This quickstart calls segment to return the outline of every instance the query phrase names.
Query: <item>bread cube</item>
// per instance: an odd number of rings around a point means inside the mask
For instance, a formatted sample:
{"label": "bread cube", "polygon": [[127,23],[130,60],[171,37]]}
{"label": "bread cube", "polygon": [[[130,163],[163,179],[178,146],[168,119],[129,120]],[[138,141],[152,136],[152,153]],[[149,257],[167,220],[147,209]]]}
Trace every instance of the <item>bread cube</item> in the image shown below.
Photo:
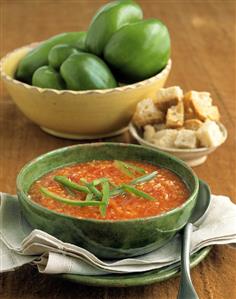
{"label": "bread cube", "polygon": [[165,130],[161,130],[155,133],[153,140],[153,143],[158,146],[161,147],[167,148],[171,148],[175,147],[174,144],[176,137],[178,133],[178,130],[172,129],[163,129]]}
{"label": "bread cube", "polygon": [[155,105],[152,99],[148,98],[149,99],[145,99],[138,103],[136,109],[135,113],[133,117],[133,122],[139,127],[144,126],[150,124],[159,123],[164,121],[164,115]]}
{"label": "bread cube", "polygon": [[207,115],[207,117],[211,120],[215,121],[219,121],[220,117],[220,114],[217,106],[213,106],[209,107]]}
{"label": "bread cube", "polygon": [[175,106],[171,106],[167,111],[166,120],[166,126],[169,128],[175,128],[182,127],[184,123],[184,106],[182,101]]}
{"label": "bread cube", "polygon": [[215,147],[221,144],[223,139],[223,135],[219,127],[215,121],[207,120],[196,132],[197,138],[199,139],[200,143],[201,146],[206,147]]}
{"label": "bread cube", "polygon": [[207,119],[215,120],[218,121],[220,117],[220,115],[217,107],[212,105],[212,99],[209,92],[204,92],[190,91],[184,95],[184,102],[186,115],[186,119],[189,119],[192,115],[194,119],[194,115],[199,119],[203,121]]}
{"label": "bread cube", "polygon": [[156,132],[153,126],[151,125],[146,125],[144,128],[144,132],[143,136],[144,140],[145,140],[151,143],[153,142],[154,136]]}
{"label": "bread cube", "polygon": [[166,124],[165,123],[161,123],[159,124],[154,124],[153,127],[154,127],[156,131],[158,131],[166,129]]}
{"label": "bread cube", "polygon": [[185,120],[184,123],[184,128],[189,130],[193,130],[195,131],[199,129],[203,124],[203,122],[198,119],[187,119],[189,120]]}
{"label": "bread cube", "polygon": [[175,147],[179,148],[192,149],[197,147],[197,141],[196,132],[192,130],[182,129],[180,130],[179,130],[174,143]]}
{"label": "bread cube", "polygon": [[155,100],[155,103],[156,105],[161,111],[166,112],[168,108],[174,105],[176,105],[181,101],[182,101],[183,96],[183,92],[181,88],[177,86],[173,86],[173,87],[166,88],[162,88],[157,92],[157,96]]}
{"label": "bread cube", "polygon": [[192,103],[191,92],[189,92],[185,94],[183,98],[184,108],[185,116],[185,120],[191,119],[195,119],[196,117],[193,107]]}

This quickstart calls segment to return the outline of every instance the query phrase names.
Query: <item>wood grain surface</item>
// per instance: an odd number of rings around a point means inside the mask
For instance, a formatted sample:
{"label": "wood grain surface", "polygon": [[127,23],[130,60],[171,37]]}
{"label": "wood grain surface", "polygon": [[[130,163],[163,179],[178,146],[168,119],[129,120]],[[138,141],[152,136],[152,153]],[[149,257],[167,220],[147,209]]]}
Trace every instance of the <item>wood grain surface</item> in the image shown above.
{"label": "wood grain surface", "polygon": [[[236,73],[235,69],[236,46],[235,42],[236,26],[236,1],[181,1],[175,0],[145,1],[138,1],[142,6],[146,18],[153,17],[159,18],[167,24],[171,34],[173,67],[167,85],[179,85],[186,91],[191,89],[209,91],[220,110],[222,117],[222,121],[228,129],[229,136],[226,143],[210,156],[204,165],[194,168],[199,177],[207,181],[215,194],[226,194],[236,203],[236,93]],[[99,7],[107,1],[77,0],[60,1],[46,0],[1,0],[1,14],[0,18],[1,32],[1,56],[16,48],[35,41],[40,41],[60,32],[86,30],[91,18]],[[143,287],[120,288],[98,288],[79,285],[57,279],[52,276],[39,275],[36,270],[30,266],[26,266],[16,271],[2,274],[0,282],[0,295],[2,299],[31,299],[42,298],[46,299],[79,298],[89,299],[112,298],[116,299],[157,298],[162,299],[176,298],[180,278],[175,278],[168,281]],[[0,190],[4,192],[15,193],[15,181],[17,173],[26,162],[35,157],[50,150],[76,143],[76,141],[59,139],[46,134],[22,115],[12,101],[1,81],[0,116]],[[202,263],[192,270],[192,278],[201,299],[236,299],[236,251],[228,246],[215,246],[209,255]],[[127,142],[133,142],[128,133],[109,140]]]}

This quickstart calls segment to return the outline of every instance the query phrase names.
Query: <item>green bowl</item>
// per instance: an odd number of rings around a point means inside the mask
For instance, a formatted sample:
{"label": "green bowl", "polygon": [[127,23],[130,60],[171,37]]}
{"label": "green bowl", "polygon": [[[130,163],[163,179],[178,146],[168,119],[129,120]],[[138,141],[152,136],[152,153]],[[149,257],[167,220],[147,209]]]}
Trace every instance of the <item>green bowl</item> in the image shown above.
{"label": "green bowl", "polygon": [[[60,239],[60,240],[78,245],[90,251],[100,258],[110,259],[123,258],[144,254],[152,251],[166,244],[178,231],[182,229],[190,217],[196,201],[199,186],[199,182],[197,177],[191,169],[184,163],[176,158],[157,150],[147,148],[135,145],[114,143],[96,143],[92,144],[77,145],[63,148],[50,152],[39,157],[25,165],[18,175],[17,180],[17,193],[24,216],[33,228],[40,229]],[[94,160],[114,160],[114,159],[143,161],[166,168],[176,173],[186,184],[190,191],[190,195],[186,202],[178,207],[160,215],[144,218],[116,221],[118,220],[101,220],[77,218],[63,214],[59,214],[41,206],[31,200],[27,193],[31,185],[41,176],[55,169],[66,165]]]}

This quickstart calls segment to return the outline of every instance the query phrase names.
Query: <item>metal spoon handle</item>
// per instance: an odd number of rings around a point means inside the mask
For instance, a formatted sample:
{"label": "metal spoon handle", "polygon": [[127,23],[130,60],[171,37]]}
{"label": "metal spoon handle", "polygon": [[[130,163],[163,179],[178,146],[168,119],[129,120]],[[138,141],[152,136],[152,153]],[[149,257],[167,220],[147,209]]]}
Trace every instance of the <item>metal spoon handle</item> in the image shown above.
{"label": "metal spoon handle", "polygon": [[180,285],[177,299],[199,299],[199,298],[195,290],[191,280],[190,273],[190,243],[193,227],[192,223],[188,223],[185,227],[184,229],[184,233],[182,238],[181,257],[181,270]]}

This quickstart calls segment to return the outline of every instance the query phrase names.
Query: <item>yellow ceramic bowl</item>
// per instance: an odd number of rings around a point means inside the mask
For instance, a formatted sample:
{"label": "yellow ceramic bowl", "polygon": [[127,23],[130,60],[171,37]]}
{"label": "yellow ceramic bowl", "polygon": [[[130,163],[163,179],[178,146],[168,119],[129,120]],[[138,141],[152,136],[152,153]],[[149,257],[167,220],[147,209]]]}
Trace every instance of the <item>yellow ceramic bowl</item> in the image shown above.
{"label": "yellow ceramic bowl", "polygon": [[101,90],[75,91],[67,90],[61,91],[53,89],[45,89],[39,88],[26,84],[14,79],[14,75],[19,62],[36,44],[32,44],[15,50],[4,57],[0,63],[0,69],[1,75],[12,98],[21,111],[31,120],[37,124],[45,131],[51,134],[65,138],[82,139],[89,139],[110,136],[118,134],[125,130],[134,112],[137,103],[145,97],[154,97],[156,93],[165,83],[171,68],[171,59],[165,68],[159,74],[144,81],[111,89]]}

